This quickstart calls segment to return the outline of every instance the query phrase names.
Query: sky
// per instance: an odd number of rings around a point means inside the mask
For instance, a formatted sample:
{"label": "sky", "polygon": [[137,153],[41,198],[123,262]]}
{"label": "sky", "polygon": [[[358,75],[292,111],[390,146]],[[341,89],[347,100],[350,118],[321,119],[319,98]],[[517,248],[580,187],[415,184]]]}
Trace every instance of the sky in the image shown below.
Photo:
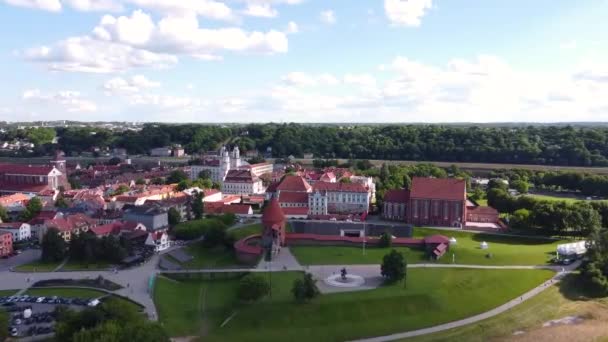
{"label": "sky", "polygon": [[184,122],[541,122],[608,121],[608,0],[157,0],[0,0],[0,75],[0,121],[76,120],[81,121]]}

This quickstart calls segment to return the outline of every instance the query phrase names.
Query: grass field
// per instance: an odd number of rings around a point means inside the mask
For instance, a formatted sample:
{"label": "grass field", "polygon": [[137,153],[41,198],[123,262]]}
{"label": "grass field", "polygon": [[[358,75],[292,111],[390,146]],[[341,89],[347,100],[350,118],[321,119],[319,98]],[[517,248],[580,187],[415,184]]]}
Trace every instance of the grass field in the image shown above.
{"label": "grass field", "polygon": [[253,225],[249,225],[236,228],[227,233],[233,236],[234,236],[236,240],[239,240],[246,237],[254,234],[258,234],[262,232],[262,225],[260,224],[251,224]]}
{"label": "grass field", "polygon": [[[235,299],[238,280],[197,281],[180,282],[159,278],[155,290],[155,300],[161,321],[171,336],[200,336],[206,341],[341,341],[356,338],[380,335],[430,326],[466,317],[488,310],[520,295],[550,277],[554,273],[544,270],[482,270],[460,269],[409,269],[407,289],[401,283],[372,290],[323,295],[307,304],[295,304],[290,292],[293,282],[300,274],[293,272],[281,272],[272,274],[272,295],[253,305],[239,305]],[[233,318],[221,328],[220,324],[234,314]],[[510,281],[516,278],[517,282]]]}
{"label": "grass field", "polygon": [[18,271],[31,272],[51,272],[61,264],[61,262],[51,263],[50,263],[43,262],[40,260],[25,264],[16,267],[14,268]]}
{"label": "grass field", "polygon": [[[554,255],[556,249],[556,245],[564,242],[530,237],[518,237],[481,233],[474,233],[458,231],[448,231],[424,228],[415,228],[414,237],[422,237],[436,234],[440,234],[457,239],[457,244],[450,247],[450,251],[437,262],[442,263],[452,263],[452,254],[456,255],[454,259],[456,264],[501,265],[540,265],[548,263]],[[289,248],[299,262],[304,265],[343,264],[381,264],[382,257],[389,252],[391,248],[366,248],[366,252],[363,256],[362,247],[305,246],[304,246],[294,246]],[[409,263],[417,263],[430,262],[423,250],[400,247],[394,248],[403,252]],[[486,250],[482,250],[479,246],[484,240],[490,247]],[[486,257],[490,252],[493,257]]]}
{"label": "grass field", "polygon": [[0,297],[9,296],[13,295],[19,291],[17,290],[0,290]]}
{"label": "grass field", "polygon": [[196,243],[185,247],[185,251],[193,257],[192,261],[184,263],[180,263],[176,260],[170,257],[172,261],[179,264],[184,268],[190,269],[211,268],[217,268],[234,266],[238,264],[234,251],[227,249],[222,246],[220,246],[213,248],[209,248],[203,247],[201,243]]}
{"label": "grass field", "polygon": [[532,197],[539,200],[552,201],[558,201],[570,203],[573,203],[581,201],[591,202],[598,201],[608,201],[606,200],[601,200],[597,199],[593,200],[587,200],[582,198],[566,197],[558,196],[554,196],[542,194],[527,194],[522,196],[527,196]]}
{"label": "grass field", "polygon": [[[460,341],[483,342],[483,341],[514,338],[513,333],[517,331],[524,331],[527,336],[530,331],[536,338],[529,336],[528,341],[554,340],[553,336],[565,337],[564,341],[572,341],[573,339],[558,332],[542,327],[542,324],[550,320],[562,318],[566,316],[573,315],[584,317],[589,321],[598,320],[598,324],[605,325],[605,319],[608,315],[608,298],[600,299],[592,299],[586,293],[581,293],[575,275],[569,275],[560,285],[554,285],[540,294],[510,310],[497,316],[487,319],[476,324],[466,326],[441,332],[403,340],[401,341],[422,342],[439,342]],[[583,336],[584,332],[578,332],[577,340],[592,340],[592,338]],[[564,329],[572,330],[567,326],[563,326]]]}
{"label": "grass field", "polygon": [[[171,261],[181,265],[184,268],[190,269],[211,268],[231,267],[240,265],[233,250],[226,249],[222,246],[211,248],[206,248],[200,243],[196,243],[185,247],[185,251],[194,258],[191,262],[181,263],[170,257]],[[227,233],[234,236],[236,240],[261,232],[262,228],[261,224],[253,224],[233,229]]]}

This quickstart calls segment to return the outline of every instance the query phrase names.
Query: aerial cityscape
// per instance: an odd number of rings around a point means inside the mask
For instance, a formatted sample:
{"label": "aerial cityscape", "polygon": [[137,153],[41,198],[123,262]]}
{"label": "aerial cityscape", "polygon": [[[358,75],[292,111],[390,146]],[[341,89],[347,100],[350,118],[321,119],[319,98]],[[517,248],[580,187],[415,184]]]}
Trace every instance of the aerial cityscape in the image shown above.
{"label": "aerial cityscape", "polygon": [[5,77],[0,94],[0,341],[116,342],[257,341],[466,341],[608,341],[608,171],[608,1],[357,0],[0,0],[0,22],[7,32],[0,41],[0,69]]}

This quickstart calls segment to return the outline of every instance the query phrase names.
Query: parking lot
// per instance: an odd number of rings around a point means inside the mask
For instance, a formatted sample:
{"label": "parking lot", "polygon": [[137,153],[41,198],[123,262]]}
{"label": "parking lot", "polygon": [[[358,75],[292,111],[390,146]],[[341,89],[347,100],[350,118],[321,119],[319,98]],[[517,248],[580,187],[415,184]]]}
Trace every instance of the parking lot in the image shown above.
{"label": "parking lot", "polygon": [[0,297],[0,307],[8,312],[10,316],[9,323],[9,335],[13,337],[30,337],[50,334],[54,332],[54,326],[56,319],[56,307],[61,306],[69,307],[74,310],[81,310],[88,306],[95,306],[101,302],[96,299],[89,299],[58,297],[38,297],[25,295],[17,296],[10,296]]}

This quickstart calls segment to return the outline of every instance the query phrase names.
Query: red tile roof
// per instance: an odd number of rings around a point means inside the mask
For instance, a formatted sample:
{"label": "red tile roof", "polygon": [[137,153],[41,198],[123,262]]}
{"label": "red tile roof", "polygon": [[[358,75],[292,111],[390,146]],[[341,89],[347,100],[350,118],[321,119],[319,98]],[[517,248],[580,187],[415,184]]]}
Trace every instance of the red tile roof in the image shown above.
{"label": "red tile roof", "polygon": [[29,165],[9,164],[0,164],[0,174],[7,174],[30,175],[39,175],[46,176],[53,170],[53,166],[38,165],[34,166]]}
{"label": "red tile roof", "polygon": [[5,223],[0,223],[0,229],[18,229],[25,223],[17,222],[3,222]]}
{"label": "red tile roof", "polygon": [[253,174],[250,170],[230,170],[227,174],[224,180],[224,183],[228,182],[231,183],[251,183],[259,181],[259,178]]}
{"label": "red tile roof", "polygon": [[308,193],[304,192],[280,192],[279,197],[278,199],[279,203],[308,203]]}
{"label": "red tile roof", "polygon": [[220,191],[216,189],[204,189],[203,192],[205,197],[214,195],[218,193],[220,193]]}
{"label": "red tile roof", "polygon": [[466,183],[463,179],[447,178],[430,178],[414,177],[412,181],[410,197],[413,198],[431,199],[452,200],[466,200]]}
{"label": "red tile roof", "polygon": [[246,215],[250,213],[252,209],[250,205],[240,204],[233,204],[231,205],[227,205],[222,207],[222,213],[228,213]]}
{"label": "red tile roof", "polygon": [[308,182],[304,178],[297,176],[289,175],[285,177],[277,187],[276,190],[280,191],[303,192],[310,192],[312,188]]}
{"label": "red tile roof", "polygon": [[6,182],[0,182],[0,190],[4,191],[19,192],[37,193],[44,190],[49,188],[49,184],[18,184]]}
{"label": "red tile roof", "polygon": [[341,182],[334,183],[324,182],[320,181],[315,183],[313,187],[314,191],[320,191],[343,192],[369,192],[362,184],[356,183],[339,183]]}
{"label": "red tile roof", "polygon": [[410,191],[405,189],[394,189],[386,191],[386,192],[384,196],[384,202],[393,203],[406,203],[409,201],[410,195]]}
{"label": "red tile roof", "polygon": [[448,244],[449,246],[449,238],[445,236],[441,235],[433,235],[431,236],[427,236],[423,239],[426,244]]}
{"label": "red tile roof", "polygon": [[493,215],[497,215],[499,214],[497,210],[491,207],[487,206],[479,206],[475,207],[471,207],[467,209],[467,212],[471,214],[478,214]]}
{"label": "red tile roof", "polygon": [[5,206],[9,206],[17,203],[21,203],[23,204],[28,201],[29,201],[30,197],[24,194],[20,193],[16,193],[9,195],[0,197],[0,205]]}
{"label": "red tile roof", "polygon": [[122,223],[118,222],[114,222],[112,223],[111,223],[95,227],[93,227],[90,229],[95,235],[100,236],[111,234],[115,234],[121,231]]}

